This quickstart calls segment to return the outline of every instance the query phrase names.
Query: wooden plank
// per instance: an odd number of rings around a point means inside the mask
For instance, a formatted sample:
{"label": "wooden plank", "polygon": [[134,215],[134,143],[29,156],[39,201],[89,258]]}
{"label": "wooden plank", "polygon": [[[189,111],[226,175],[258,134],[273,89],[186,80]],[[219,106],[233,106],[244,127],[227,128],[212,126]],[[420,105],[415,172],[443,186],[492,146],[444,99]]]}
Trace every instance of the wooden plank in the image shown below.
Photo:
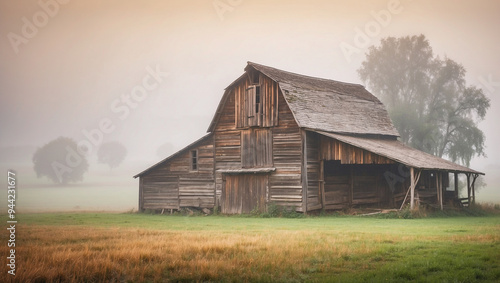
{"label": "wooden plank", "polygon": [[471,201],[471,193],[470,176],[471,176],[470,173],[468,173],[466,174],[467,180],[467,195],[468,195],[467,197],[469,205],[470,205]]}
{"label": "wooden plank", "polygon": [[302,208],[305,213],[307,212],[307,193],[308,189],[307,158],[307,135],[305,130],[301,130],[302,140],[302,152],[301,156],[302,160],[302,166],[301,170],[302,174]]}
{"label": "wooden plank", "polygon": [[414,209],[415,195],[414,193],[415,189],[414,169],[413,166],[412,168],[411,166],[410,171],[411,184],[410,187],[410,207],[412,210]]}
{"label": "wooden plank", "polygon": [[477,174],[473,174],[472,189],[472,203],[475,203],[475,183],[477,179],[480,176]]}
{"label": "wooden plank", "polygon": [[138,206],[138,210],[139,212],[143,212],[144,210],[143,208],[144,204],[143,193],[143,189],[144,177],[140,176],[142,177],[139,177],[139,191]]}

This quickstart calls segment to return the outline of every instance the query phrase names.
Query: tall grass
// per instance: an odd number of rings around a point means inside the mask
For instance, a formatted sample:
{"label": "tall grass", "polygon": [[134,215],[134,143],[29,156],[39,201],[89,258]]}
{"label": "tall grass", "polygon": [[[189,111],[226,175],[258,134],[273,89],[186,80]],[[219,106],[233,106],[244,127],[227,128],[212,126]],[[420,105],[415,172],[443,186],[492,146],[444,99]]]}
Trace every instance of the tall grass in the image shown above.
{"label": "tall grass", "polygon": [[[125,214],[42,214],[38,215],[22,215],[17,234],[18,243],[16,252],[17,268],[16,282],[101,282],[228,281],[279,281],[286,282],[315,280],[326,281],[404,281],[408,280],[427,281],[453,281],[500,280],[500,217],[443,219],[414,219],[410,220],[349,217],[334,218],[284,219],[266,219],[211,216],[207,217],[191,217]],[[0,282],[7,282],[12,278],[4,271],[0,276]],[[0,254],[7,255],[8,248],[2,244]],[[6,267],[6,259],[2,256],[1,264]]]}

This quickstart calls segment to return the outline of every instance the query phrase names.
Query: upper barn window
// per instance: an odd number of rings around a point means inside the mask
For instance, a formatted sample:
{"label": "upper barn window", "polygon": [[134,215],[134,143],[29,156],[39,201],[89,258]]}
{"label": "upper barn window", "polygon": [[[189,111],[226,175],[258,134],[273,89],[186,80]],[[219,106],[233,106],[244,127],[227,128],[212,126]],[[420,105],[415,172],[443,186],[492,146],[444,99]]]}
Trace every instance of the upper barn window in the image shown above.
{"label": "upper barn window", "polygon": [[193,171],[197,171],[198,169],[198,151],[196,150],[192,150],[191,153],[191,170]]}
{"label": "upper barn window", "polygon": [[248,119],[248,126],[259,126],[261,123],[262,106],[261,87],[258,85],[252,85],[246,89],[245,105],[246,115]]}

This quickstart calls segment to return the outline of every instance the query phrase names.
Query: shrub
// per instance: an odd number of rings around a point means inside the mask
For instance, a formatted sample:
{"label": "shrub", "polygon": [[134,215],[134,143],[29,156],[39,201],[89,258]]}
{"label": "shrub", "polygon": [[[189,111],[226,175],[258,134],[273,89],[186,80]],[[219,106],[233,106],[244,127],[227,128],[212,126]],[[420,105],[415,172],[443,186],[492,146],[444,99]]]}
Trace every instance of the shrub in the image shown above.
{"label": "shrub", "polygon": [[251,216],[265,218],[300,218],[304,217],[304,214],[296,212],[294,208],[292,207],[286,207],[278,205],[273,202],[272,202],[268,204],[267,208],[267,212],[261,212],[261,211],[259,207],[255,207],[250,213]]}

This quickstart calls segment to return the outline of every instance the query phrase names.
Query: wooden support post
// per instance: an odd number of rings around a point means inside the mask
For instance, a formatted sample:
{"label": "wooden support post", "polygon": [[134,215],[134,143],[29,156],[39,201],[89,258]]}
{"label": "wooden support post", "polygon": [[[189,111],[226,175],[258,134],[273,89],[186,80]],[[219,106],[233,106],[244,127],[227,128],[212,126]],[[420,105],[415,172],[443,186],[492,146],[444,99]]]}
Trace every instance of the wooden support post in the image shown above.
{"label": "wooden support post", "polygon": [[308,197],[307,193],[308,189],[308,180],[307,163],[308,159],[307,154],[307,133],[305,130],[301,130],[302,142],[302,166],[301,170],[302,174],[302,209],[304,214],[307,214],[307,207]]}
{"label": "wooden support post", "polygon": [[320,177],[319,184],[319,185],[322,208],[325,209],[325,202],[326,204],[325,195],[324,187],[325,185],[324,166],[324,160],[320,160],[320,172],[319,179]]}
{"label": "wooden support post", "polygon": [[436,180],[437,198],[441,210],[443,210],[443,200],[442,181],[442,173],[438,171],[437,170],[435,174]]}
{"label": "wooden support post", "polygon": [[476,204],[475,203],[475,185],[476,179],[477,179],[479,175],[478,174],[474,174],[473,176],[472,187],[471,185],[472,189],[472,203]]}
{"label": "wooden support post", "polygon": [[440,200],[441,196],[440,198],[439,182],[439,178],[438,174],[439,174],[437,170],[434,174],[435,174],[436,183],[437,199],[438,205],[440,202]]}
{"label": "wooden support post", "polygon": [[412,210],[414,209],[415,199],[415,186],[414,169],[415,168],[411,167],[410,170],[411,185],[410,186],[410,209]]}
{"label": "wooden support post", "polygon": [[457,199],[459,198],[458,189],[458,173],[455,172],[454,175],[454,186],[455,198]]}
{"label": "wooden support post", "polygon": [[437,176],[439,181],[438,184],[438,185],[439,191],[438,189],[439,195],[440,209],[443,210],[443,179],[442,174],[440,171]]}
{"label": "wooden support post", "polygon": [[352,207],[353,200],[353,196],[354,178],[354,170],[353,166],[355,166],[351,164],[350,167],[350,181],[349,186],[350,184],[349,191],[349,207]]}
{"label": "wooden support post", "polygon": [[468,205],[472,204],[471,203],[471,190],[470,177],[470,173],[468,173],[466,174],[467,178],[467,185],[468,201]]}

